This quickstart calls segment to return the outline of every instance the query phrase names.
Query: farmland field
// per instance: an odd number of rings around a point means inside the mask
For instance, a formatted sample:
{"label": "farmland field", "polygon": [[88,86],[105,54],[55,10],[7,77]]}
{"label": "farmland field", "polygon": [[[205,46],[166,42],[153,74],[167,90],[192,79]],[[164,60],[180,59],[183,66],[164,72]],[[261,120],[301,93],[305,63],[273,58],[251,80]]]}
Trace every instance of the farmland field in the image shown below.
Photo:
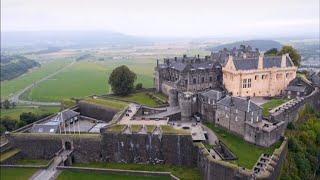
{"label": "farmland field", "polygon": [[37,170],[38,169],[30,168],[5,168],[1,167],[0,169],[1,179],[6,180],[23,180],[27,179],[33,175]]}
{"label": "farmland field", "polygon": [[29,92],[28,94],[23,97],[28,100],[49,101],[58,101],[69,98],[73,97],[78,98],[86,96],[95,94],[97,95],[106,94],[111,91],[109,86],[107,82],[112,69],[123,64],[125,64],[133,71],[137,74],[137,83],[139,82],[143,83],[144,87],[152,87],[153,83],[152,68],[153,70],[153,63],[142,63],[144,62],[131,63],[127,61],[121,61],[117,62],[113,61],[109,62],[87,61],[76,62],[76,63],[50,79],[44,82],[40,83]]}
{"label": "farmland field", "polygon": [[63,67],[68,63],[71,61],[63,60],[58,60],[51,62],[47,63],[43,63],[40,68],[35,69],[19,77],[12,80],[6,81],[2,81],[1,84],[1,99],[5,99],[6,98],[12,94],[22,89],[31,84],[35,81],[39,80],[44,77],[54,72]]}

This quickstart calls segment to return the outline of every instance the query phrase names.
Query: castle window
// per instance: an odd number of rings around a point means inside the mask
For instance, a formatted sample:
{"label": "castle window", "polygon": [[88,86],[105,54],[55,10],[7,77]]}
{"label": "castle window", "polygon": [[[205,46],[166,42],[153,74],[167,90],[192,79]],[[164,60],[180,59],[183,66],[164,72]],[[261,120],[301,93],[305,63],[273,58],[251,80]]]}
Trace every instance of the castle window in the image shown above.
{"label": "castle window", "polygon": [[247,82],[248,82],[247,87],[250,88],[251,86],[251,79],[248,79]]}
{"label": "castle window", "polygon": [[236,121],[238,121],[238,117],[236,115],[235,120]]}
{"label": "castle window", "polygon": [[211,83],[213,79],[210,75],[209,80]]}
{"label": "castle window", "polygon": [[188,84],[188,80],[185,80],[185,84],[187,85]]}
{"label": "castle window", "polygon": [[205,79],[206,78],[202,77],[202,83],[204,83]]}
{"label": "castle window", "polygon": [[242,86],[242,88],[247,88],[247,79],[243,79]]}
{"label": "castle window", "polygon": [[193,84],[196,84],[196,79],[194,78],[193,80]]}
{"label": "castle window", "polygon": [[256,75],[255,76],[255,80],[258,80],[258,77],[260,76]]}

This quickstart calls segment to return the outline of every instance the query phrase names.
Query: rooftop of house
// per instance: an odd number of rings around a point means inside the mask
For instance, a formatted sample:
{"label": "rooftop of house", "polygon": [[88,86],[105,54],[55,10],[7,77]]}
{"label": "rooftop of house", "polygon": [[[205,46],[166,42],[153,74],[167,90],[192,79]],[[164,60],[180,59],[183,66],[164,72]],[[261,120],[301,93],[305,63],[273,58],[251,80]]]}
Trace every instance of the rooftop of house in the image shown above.
{"label": "rooftop of house", "polygon": [[[259,57],[254,57],[256,58],[237,58],[233,59],[234,64],[236,69],[239,70],[251,70],[258,69],[259,59]],[[282,56],[267,56],[263,57],[263,68],[274,68],[272,67],[280,68],[281,66]],[[286,62],[285,66],[288,67],[293,67],[294,65],[290,57],[288,56],[286,56]]]}
{"label": "rooftop of house", "polygon": [[227,96],[216,103],[219,105],[225,106],[231,108],[229,107],[235,108],[241,111],[248,111],[249,108],[249,112],[254,111],[260,110],[261,108],[261,107],[252,101],[244,98],[239,97]]}
{"label": "rooftop of house", "polygon": [[220,91],[214,90],[208,90],[210,91],[202,92],[201,94],[202,96],[207,98],[210,99],[216,100],[216,101],[221,99],[223,95],[224,94]]}

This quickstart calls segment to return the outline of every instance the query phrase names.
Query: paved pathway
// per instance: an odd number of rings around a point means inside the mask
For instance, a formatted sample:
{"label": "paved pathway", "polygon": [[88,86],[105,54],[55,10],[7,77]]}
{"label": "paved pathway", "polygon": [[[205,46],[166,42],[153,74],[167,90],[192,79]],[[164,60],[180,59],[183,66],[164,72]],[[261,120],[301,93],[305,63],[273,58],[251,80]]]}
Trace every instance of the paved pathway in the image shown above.
{"label": "paved pathway", "polygon": [[42,169],[36,172],[33,176],[28,179],[30,180],[50,180],[55,178],[59,172],[56,168],[59,164],[69,156],[72,152],[71,150],[64,150],[58,155],[54,157],[54,162],[46,169]]}
{"label": "paved pathway", "polygon": [[56,75],[65,69],[71,66],[76,62],[74,61],[72,62],[66,66],[65,66],[57,71],[45,77],[34,83],[29,85],[23,89],[19,91],[15,94],[9,99],[11,102],[15,102],[17,104],[33,105],[40,106],[60,106],[61,103],[59,102],[48,102],[30,101],[22,100],[20,99],[21,95],[25,93],[27,91],[33,88],[35,85],[47,80],[52,77]]}
{"label": "paved pathway", "polygon": [[218,138],[214,132],[210,129],[204,125],[202,125],[203,128],[206,132],[207,130],[208,142],[210,145],[215,145],[218,140]]}

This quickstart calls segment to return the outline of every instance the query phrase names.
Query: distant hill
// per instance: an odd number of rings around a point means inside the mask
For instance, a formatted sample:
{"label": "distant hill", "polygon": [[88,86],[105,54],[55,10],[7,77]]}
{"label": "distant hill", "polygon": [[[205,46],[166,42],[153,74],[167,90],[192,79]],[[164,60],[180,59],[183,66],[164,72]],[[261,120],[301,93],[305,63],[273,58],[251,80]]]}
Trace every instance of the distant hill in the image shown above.
{"label": "distant hill", "polygon": [[224,44],[212,48],[208,48],[213,51],[218,51],[224,48],[230,49],[234,47],[238,47],[237,48],[241,45],[249,45],[253,48],[257,48],[261,51],[265,51],[271,49],[271,48],[275,48],[279,49],[283,46],[278,42],[273,40],[251,40],[247,41],[240,41],[232,43]]}
{"label": "distant hill", "polygon": [[20,56],[14,55],[16,56],[11,56],[1,55],[0,67],[1,73],[1,81],[5,80],[9,80],[17,77],[25,73],[30,69],[34,67],[40,66],[41,65],[37,62],[33,60]]}
{"label": "distant hill", "polygon": [[[8,47],[19,46],[25,46],[48,47],[53,47],[57,48],[66,47],[89,47],[102,45],[106,45],[115,46],[148,43],[149,41],[143,38],[127,35],[120,33],[109,31],[42,31],[38,32],[34,31],[21,31],[17,32],[1,32],[1,44],[4,48]],[[49,49],[50,52],[53,49]]]}

